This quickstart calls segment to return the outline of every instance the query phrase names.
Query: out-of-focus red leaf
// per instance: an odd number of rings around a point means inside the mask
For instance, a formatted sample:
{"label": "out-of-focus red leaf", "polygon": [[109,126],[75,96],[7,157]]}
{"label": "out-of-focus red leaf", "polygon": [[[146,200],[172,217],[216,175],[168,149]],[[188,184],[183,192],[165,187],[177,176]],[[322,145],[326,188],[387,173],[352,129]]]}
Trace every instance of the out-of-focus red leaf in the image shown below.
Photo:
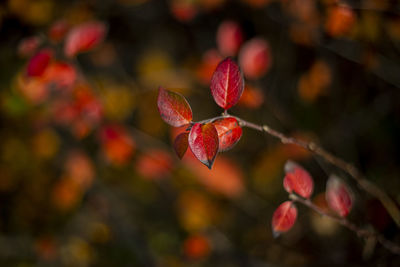
{"label": "out-of-focus red leaf", "polygon": [[159,149],[150,149],[141,155],[138,159],[135,164],[137,170],[139,174],[148,179],[159,179],[164,177],[168,175],[171,171],[173,162],[170,154],[163,150]]}
{"label": "out-of-focus red leaf", "polygon": [[239,24],[236,22],[228,20],[221,23],[218,29],[216,39],[218,48],[222,55],[227,56],[235,56],[237,53],[244,39],[242,30]]}
{"label": "out-of-focus red leaf", "polygon": [[243,92],[244,88],[244,81],[242,73],[237,64],[230,58],[225,58],[217,67],[212,77],[210,86],[213,97],[215,101],[218,105],[226,110],[235,105],[239,100]]}
{"label": "out-of-focus red leaf", "polygon": [[240,196],[244,191],[244,183],[243,185],[244,175],[239,163],[221,155],[216,159],[214,164],[212,170],[209,169],[199,162],[190,150],[186,154],[183,160],[196,176],[199,182],[205,185],[210,191],[219,193],[231,198],[235,198]]}
{"label": "out-of-focus red leaf", "polygon": [[172,92],[161,87],[159,87],[157,102],[159,112],[163,120],[170,125],[175,127],[179,127],[188,124],[192,121],[192,111],[189,104],[186,100],[182,95],[178,93]]}
{"label": "out-of-focus red leaf", "polygon": [[77,53],[88,51],[94,48],[103,41],[106,34],[107,28],[105,24],[101,22],[94,21],[92,22],[88,22],[77,26],[70,30],[66,38],[65,43],[64,50],[64,54],[69,57],[75,56]]}
{"label": "out-of-focus red leaf", "polygon": [[43,102],[48,99],[49,93],[49,91],[46,85],[40,77],[39,78],[33,77],[31,78],[24,75],[19,75],[17,78],[17,83],[18,89],[23,96],[30,102],[34,104],[39,104]]}
{"label": "out-of-focus red leaf", "polygon": [[22,40],[20,42],[17,49],[18,55],[22,57],[27,57],[32,55],[36,51],[43,41],[41,37],[37,36],[30,36],[32,37],[25,38]]}
{"label": "out-of-focus red leaf", "polygon": [[31,77],[38,77],[42,75],[48,66],[53,55],[53,51],[50,49],[45,48],[41,50],[37,53],[29,60],[26,71],[26,74]]}
{"label": "out-of-focus red leaf", "polygon": [[334,175],[332,175],[328,178],[326,189],[326,193],[325,197],[330,208],[342,217],[346,217],[350,213],[353,203],[353,195],[348,186],[341,179]]}
{"label": "out-of-focus red leaf", "polygon": [[136,145],[133,139],[122,126],[116,125],[111,125],[103,128],[100,134],[100,138],[102,143],[103,152],[107,159],[111,163],[117,166],[122,166],[126,164],[131,158],[134,152]]}
{"label": "out-of-focus red leaf", "polygon": [[246,85],[243,93],[238,103],[238,105],[248,108],[252,109],[256,109],[260,107],[264,102],[264,95],[261,89],[257,87]]}
{"label": "out-of-focus red leaf", "polygon": [[215,70],[218,65],[223,59],[222,57],[216,49],[210,49],[203,54],[201,63],[198,67],[196,71],[196,74],[199,80],[203,83],[208,85],[210,82],[213,74]]}
{"label": "out-of-focus red leaf", "polygon": [[197,260],[205,257],[209,254],[210,250],[210,246],[209,241],[205,236],[199,235],[192,235],[187,238],[184,242],[183,248],[185,254],[188,258]]}
{"label": "out-of-focus red leaf", "polygon": [[67,176],[73,180],[82,188],[86,189],[90,187],[93,181],[94,177],[94,169],[93,164],[89,157],[85,153],[81,151],[74,151],[69,154],[67,159],[65,163],[65,169]]}
{"label": "out-of-focus red leaf", "polygon": [[215,121],[213,123],[218,134],[219,142],[219,151],[225,151],[231,149],[240,139],[242,135],[242,129],[239,125],[238,121],[234,118],[232,117],[228,117],[226,118],[222,118]]}
{"label": "out-of-focus red leaf", "polygon": [[338,37],[345,35],[350,32],[356,21],[356,16],[352,9],[345,5],[340,5],[333,7],[329,10],[325,26],[326,30],[331,36]]}
{"label": "out-of-focus red leaf", "polygon": [[219,144],[218,135],[217,131],[212,123],[208,123],[204,124],[197,123],[193,125],[193,126],[190,132],[188,142],[191,150],[198,160],[199,160],[204,164],[210,169],[211,169],[218,151]]}
{"label": "out-of-focus red leaf", "polygon": [[43,75],[43,80],[48,83],[53,84],[60,88],[67,88],[72,86],[75,82],[77,78],[77,74],[75,69],[74,66],[64,62],[54,62],[50,64],[46,70]]}
{"label": "out-of-focus red leaf", "polygon": [[297,217],[297,209],[293,202],[291,201],[287,201],[283,203],[275,210],[273,214],[272,221],[272,227],[273,235],[276,237],[281,234],[281,233],[286,232],[291,229],[295,222]]}
{"label": "out-of-focus red leaf", "polygon": [[174,0],[170,1],[170,7],[172,15],[178,20],[182,22],[186,22],[191,20],[196,16],[198,12],[198,8],[195,4],[195,2],[188,0]]}
{"label": "out-of-focus red leaf", "polygon": [[284,178],[283,185],[285,189],[288,193],[292,193],[293,191],[299,195],[305,198],[310,198],[313,191],[314,185],[313,180],[311,176],[307,171],[297,164],[292,161],[287,161],[284,168],[286,174]]}
{"label": "out-of-focus red leaf", "polygon": [[176,137],[174,141],[174,149],[177,155],[181,160],[182,158],[186,152],[188,147],[188,139],[189,133],[187,132],[183,132]]}
{"label": "out-of-focus red leaf", "polygon": [[48,36],[51,41],[55,42],[59,42],[64,38],[67,33],[69,29],[69,24],[64,20],[59,20],[53,23],[48,31]]}
{"label": "out-of-focus red leaf", "polygon": [[268,43],[264,39],[258,38],[253,38],[245,43],[241,49],[239,55],[239,62],[244,74],[246,78],[255,79],[259,78],[265,74],[269,69],[271,65],[272,59],[270,49]]}

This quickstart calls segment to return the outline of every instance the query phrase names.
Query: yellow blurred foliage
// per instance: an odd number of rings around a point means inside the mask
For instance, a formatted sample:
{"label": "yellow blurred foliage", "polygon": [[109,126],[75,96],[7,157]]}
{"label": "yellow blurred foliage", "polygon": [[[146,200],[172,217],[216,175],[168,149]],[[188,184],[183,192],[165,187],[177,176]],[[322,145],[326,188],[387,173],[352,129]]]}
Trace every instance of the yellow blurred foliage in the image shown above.
{"label": "yellow blurred foliage", "polygon": [[11,13],[15,14],[21,17],[25,21],[34,25],[44,25],[50,22],[53,16],[54,6],[54,2],[51,0],[8,0],[8,7]]}
{"label": "yellow blurred foliage", "polygon": [[135,105],[135,97],[132,89],[127,86],[120,84],[115,84],[110,82],[106,82],[103,88],[99,93],[103,106],[106,117],[112,120],[116,120],[121,121],[127,118],[132,112]]}
{"label": "yellow blurred foliage", "polygon": [[61,258],[64,266],[74,266],[81,267],[90,266],[93,259],[93,252],[91,247],[86,241],[79,237],[71,237],[67,244],[61,248]]}
{"label": "yellow blurred foliage", "polygon": [[34,135],[32,139],[32,145],[33,151],[36,155],[37,157],[45,159],[49,159],[55,156],[59,149],[60,143],[60,139],[58,135],[53,129],[49,128],[45,128],[39,132]]}
{"label": "yellow blurred foliage", "polygon": [[215,207],[215,203],[213,203],[202,194],[198,192],[194,191],[184,191],[179,197],[177,202],[178,214],[179,219],[182,226],[186,231],[190,232],[194,232],[198,231],[203,230],[212,224],[214,221],[216,213]]}

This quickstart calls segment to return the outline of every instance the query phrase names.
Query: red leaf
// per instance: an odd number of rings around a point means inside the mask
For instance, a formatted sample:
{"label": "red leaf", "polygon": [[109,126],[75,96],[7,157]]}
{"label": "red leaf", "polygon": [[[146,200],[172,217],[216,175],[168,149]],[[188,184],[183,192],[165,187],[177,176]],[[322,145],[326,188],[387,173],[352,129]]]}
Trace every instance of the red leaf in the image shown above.
{"label": "red leaf", "polygon": [[329,207],[342,217],[344,217],[348,215],[352,207],[353,202],[353,198],[352,193],[346,184],[339,178],[337,176],[331,175],[327,182],[326,194],[325,196]]}
{"label": "red leaf", "polygon": [[81,52],[84,52],[92,49],[102,42],[106,34],[107,29],[104,23],[98,22],[89,22],[82,24],[75,27],[69,32],[66,38],[64,49],[65,56],[71,57]]}
{"label": "red leaf", "polygon": [[283,203],[275,210],[275,211],[272,218],[272,229],[274,237],[276,237],[281,233],[286,232],[291,229],[295,222],[297,217],[297,209],[293,203],[292,201],[287,201]]}
{"label": "red leaf", "polygon": [[179,127],[188,124],[192,121],[192,111],[189,104],[186,100],[181,94],[169,91],[159,86],[159,90],[157,102],[159,112],[163,120],[170,125],[175,127]]}
{"label": "red leaf", "polygon": [[235,105],[239,100],[243,92],[244,88],[244,81],[243,76],[237,64],[230,58],[225,58],[217,67],[212,77],[211,82],[211,91],[215,101],[218,105],[226,110]]}
{"label": "red leaf", "polygon": [[218,151],[219,142],[218,139],[218,135],[217,131],[212,123],[203,124],[197,123],[193,125],[193,126],[190,132],[188,141],[190,146],[191,150],[198,160],[199,160],[204,164],[210,169],[211,169]]}
{"label": "red leaf", "polygon": [[54,23],[53,23],[48,31],[48,36],[50,40],[54,42],[58,42],[62,40],[65,36],[69,29],[69,24],[64,20],[59,20]]}
{"label": "red leaf", "polygon": [[238,121],[234,118],[232,117],[229,117],[225,118],[219,119],[213,122],[214,125],[217,131],[219,140],[219,151],[225,151],[231,149],[240,139],[242,135],[242,129],[239,125]]}
{"label": "red leaf", "polygon": [[42,75],[48,66],[53,54],[52,50],[48,49],[44,49],[42,50],[41,50],[30,59],[28,64],[27,67],[27,75],[31,77],[38,77]]}
{"label": "red leaf", "polygon": [[49,65],[44,74],[43,75],[43,80],[49,83],[52,83],[58,87],[62,88],[67,87],[71,87],[75,82],[77,78],[77,74],[74,66],[64,62],[56,61]]}
{"label": "red leaf", "polygon": [[292,191],[305,198],[309,198],[313,191],[314,185],[313,180],[310,174],[296,163],[289,160],[285,165],[285,170],[286,174],[284,178],[283,185],[285,189],[288,193],[292,193]]}
{"label": "red leaf", "polygon": [[187,132],[183,132],[176,137],[174,143],[174,149],[177,155],[181,160],[187,150],[188,146],[188,137],[189,133]]}
{"label": "red leaf", "polygon": [[254,38],[245,43],[242,48],[239,55],[239,59],[240,65],[246,78],[252,79],[256,79],[261,77],[267,72],[270,67],[271,63],[271,54],[270,49],[268,43],[264,40],[260,38]]}
{"label": "red leaf", "polygon": [[241,28],[239,24],[233,21],[224,21],[218,28],[217,35],[216,39],[219,51],[226,56],[235,56],[237,53],[243,41],[243,33]]}
{"label": "red leaf", "polygon": [[32,37],[25,38],[19,42],[18,47],[17,46],[18,55],[22,57],[27,57],[32,55],[37,49],[41,44],[43,41],[41,37],[37,36],[30,36]]}

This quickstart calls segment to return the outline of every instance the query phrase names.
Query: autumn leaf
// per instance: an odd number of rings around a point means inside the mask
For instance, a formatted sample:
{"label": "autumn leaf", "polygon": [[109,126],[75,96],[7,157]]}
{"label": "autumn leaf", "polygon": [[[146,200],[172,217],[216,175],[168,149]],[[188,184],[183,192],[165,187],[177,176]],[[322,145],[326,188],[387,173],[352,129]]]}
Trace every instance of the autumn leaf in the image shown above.
{"label": "autumn leaf", "polygon": [[271,59],[271,55],[270,48],[268,44],[264,39],[258,38],[253,38],[245,43],[241,49],[239,55],[239,62],[244,74],[246,78],[253,79],[257,79],[264,75],[269,69],[271,65],[272,60]]}
{"label": "autumn leaf", "polygon": [[328,204],[330,208],[342,217],[346,217],[350,213],[353,203],[353,195],[349,188],[341,179],[334,175],[331,175],[327,182],[326,190],[326,194],[325,196]]}
{"label": "autumn leaf", "polygon": [[179,159],[183,159],[182,158],[186,152],[188,147],[188,139],[189,133],[187,132],[183,132],[176,137],[174,143],[174,149]]}
{"label": "autumn leaf", "polygon": [[188,140],[191,150],[198,160],[199,160],[204,164],[210,169],[211,169],[218,151],[219,144],[217,131],[212,123],[203,124],[197,123],[193,125],[193,126],[189,134],[189,138]]}
{"label": "autumn leaf", "polygon": [[296,163],[292,161],[287,161],[284,168],[286,174],[284,178],[283,185],[285,189],[288,193],[292,193],[293,191],[299,195],[305,198],[310,198],[313,191],[314,185],[313,180],[310,174],[304,169]]}
{"label": "autumn leaf", "polygon": [[226,110],[230,108],[236,104],[239,100],[243,92],[244,88],[244,81],[242,73],[237,64],[230,58],[226,58],[226,59],[219,63],[212,77],[210,86],[213,97],[215,101],[218,105]]}
{"label": "autumn leaf", "polygon": [[163,120],[170,125],[175,127],[179,127],[188,124],[192,121],[192,111],[189,104],[186,100],[181,94],[169,91],[161,87],[159,87],[157,102],[159,112]]}
{"label": "autumn leaf", "polygon": [[275,210],[275,211],[272,218],[272,229],[274,237],[278,237],[281,233],[286,232],[291,229],[295,222],[297,217],[297,209],[293,203],[292,201],[287,201],[283,203]]}
{"label": "autumn leaf", "polygon": [[225,56],[235,56],[237,53],[242,43],[244,38],[243,36],[243,32],[239,24],[233,21],[228,20],[221,23],[218,29],[216,39],[219,51]]}
{"label": "autumn leaf", "polygon": [[219,151],[225,151],[231,149],[240,139],[242,135],[242,129],[236,119],[232,117],[228,117],[226,118],[222,118],[215,121],[213,123],[217,131],[219,140]]}
{"label": "autumn leaf", "polygon": [[31,58],[28,63],[26,71],[27,76],[34,77],[38,77],[42,75],[46,69],[50,62],[53,55],[53,51],[49,49],[42,49]]}
{"label": "autumn leaf", "polygon": [[72,57],[79,53],[88,51],[94,48],[104,40],[106,34],[107,28],[105,24],[101,22],[94,21],[92,22],[88,22],[77,26],[70,30],[67,36],[65,41],[64,52],[67,57]]}

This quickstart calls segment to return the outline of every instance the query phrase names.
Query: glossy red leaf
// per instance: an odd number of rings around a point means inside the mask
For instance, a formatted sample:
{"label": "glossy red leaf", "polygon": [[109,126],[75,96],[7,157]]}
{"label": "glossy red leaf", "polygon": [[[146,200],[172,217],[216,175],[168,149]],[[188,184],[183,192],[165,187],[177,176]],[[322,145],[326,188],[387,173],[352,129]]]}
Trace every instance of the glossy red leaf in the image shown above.
{"label": "glossy red leaf", "polygon": [[216,39],[219,51],[225,56],[235,56],[237,53],[244,39],[242,30],[239,24],[233,21],[228,20],[221,23],[218,29]]}
{"label": "glossy red leaf", "polygon": [[353,203],[353,195],[351,191],[347,185],[339,178],[337,176],[331,175],[327,182],[326,193],[325,197],[330,208],[342,217],[346,217],[350,213]]}
{"label": "glossy red leaf", "polygon": [[217,131],[219,140],[219,151],[225,151],[231,149],[240,139],[242,135],[242,129],[239,125],[238,121],[234,118],[232,117],[228,117],[226,118],[222,118],[215,121],[213,123]]}
{"label": "glossy red leaf", "polygon": [[285,172],[286,174],[284,178],[283,185],[285,189],[288,193],[292,193],[293,191],[299,195],[305,198],[310,198],[313,191],[314,185],[313,179],[309,173],[299,165],[292,161],[288,161],[285,165]]}
{"label": "glossy red leaf", "polygon": [[260,38],[253,38],[245,43],[241,49],[239,56],[239,62],[244,74],[246,78],[253,79],[257,79],[264,75],[269,69],[271,65],[271,54],[270,49],[268,43],[264,40]]}
{"label": "glossy red leaf", "polygon": [[183,132],[176,137],[174,143],[174,149],[177,155],[181,160],[182,158],[186,152],[188,147],[188,139],[189,133],[187,132]]}
{"label": "glossy red leaf", "polygon": [[274,237],[278,237],[280,233],[286,232],[291,229],[295,222],[297,217],[297,209],[293,202],[291,201],[287,201],[283,203],[277,208],[273,214],[272,221],[272,229]]}
{"label": "glossy red leaf", "polygon": [[203,124],[197,123],[193,125],[193,126],[189,134],[189,138],[188,140],[191,150],[198,160],[199,160],[204,164],[210,169],[211,169],[218,151],[219,144],[217,131],[212,123]]}
{"label": "glossy red leaf", "polygon": [[88,22],[77,26],[70,30],[66,38],[64,49],[65,56],[71,57],[81,52],[84,52],[92,49],[102,42],[106,34],[107,28],[104,23],[93,21],[95,22]]}
{"label": "glossy red leaf", "polygon": [[52,50],[48,49],[42,49],[31,58],[28,63],[26,71],[27,75],[31,77],[38,77],[42,75],[46,69],[49,64],[53,54]]}
{"label": "glossy red leaf", "polygon": [[239,100],[243,92],[244,88],[244,81],[242,73],[237,64],[230,58],[226,58],[226,59],[219,63],[212,77],[210,86],[213,97],[215,101],[218,105],[226,110],[230,108],[236,104]]}
{"label": "glossy red leaf", "polygon": [[186,100],[182,95],[178,93],[172,92],[161,87],[159,87],[157,102],[159,112],[163,120],[170,125],[175,127],[179,127],[188,124],[192,121],[192,111],[189,104]]}

